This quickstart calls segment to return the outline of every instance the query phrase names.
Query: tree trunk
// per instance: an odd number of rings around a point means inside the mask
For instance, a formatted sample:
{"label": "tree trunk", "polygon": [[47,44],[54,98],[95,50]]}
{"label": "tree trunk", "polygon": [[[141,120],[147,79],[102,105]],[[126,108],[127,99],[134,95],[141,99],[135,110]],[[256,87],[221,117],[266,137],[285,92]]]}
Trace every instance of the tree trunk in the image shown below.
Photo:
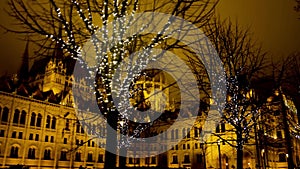
{"label": "tree trunk", "polygon": [[237,134],[237,169],[243,169],[243,148],[242,135],[238,133]]}
{"label": "tree trunk", "polygon": [[[119,156],[119,168],[122,169],[126,167],[126,155],[125,157],[123,156]],[[122,154],[126,154],[126,150],[127,151],[125,147],[123,147],[119,149],[121,155]]]}
{"label": "tree trunk", "polygon": [[[117,112],[113,111],[109,112],[108,111],[107,119],[107,123],[106,132],[107,130],[106,139],[106,144],[105,159],[104,168],[107,169],[112,169],[116,168],[116,163],[117,157],[116,159],[117,153],[117,131],[117,123],[118,119]],[[113,130],[115,131],[112,131]]]}

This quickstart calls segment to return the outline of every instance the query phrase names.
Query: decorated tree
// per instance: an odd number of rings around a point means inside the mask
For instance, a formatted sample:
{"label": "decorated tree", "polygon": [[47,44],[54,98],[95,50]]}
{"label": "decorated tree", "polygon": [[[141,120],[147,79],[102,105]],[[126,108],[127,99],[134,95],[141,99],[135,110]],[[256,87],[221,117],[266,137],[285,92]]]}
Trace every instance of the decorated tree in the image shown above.
{"label": "decorated tree", "polygon": [[[216,17],[212,23],[207,26],[206,30],[209,34],[209,36],[215,47],[225,67],[227,84],[227,100],[224,111],[222,111],[222,121],[219,123],[229,124],[232,128],[230,132],[235,133],[235,138],[227,139],[221,134],[216,133],[215,135],[222,141],[236,149],[237,168],[243,168],[243,153],[244,145],[252,138],[251,134],[255,129],[260,115],[258,111],[263,102],[259,101],[256,96],[254,89],[251,82],[262,72],[266,65],[265,55],[260,46],[257,46],[255,41],[251,40],[251,35],[248,29],[244,29],[238,26],[238,24],[234,24],[229,20],[222,21]],[[225,128],[221,129],[225,131]]]}
{"label": "decorated tree", "polygon": [[[27,1],[21,0],[9,0],[10,7],[9,14],[18,21],[19,27],[15,29],[4,28],[11,32],[24,34],[34,43],[40,47],[39,53],[42,55],[48,50],[58,46],[66,53],[64,57],[71,57],[80,63],[84,63],[84,67],[89,73],[86,79],[94,82],[90,89],[95,92],[96,101],[101,113],[107,119],[107,126],[106,149],[111,149],[105,153],[105,167],[110,169],[116,167],[116,161],[117,147],[121,144],[126,144],[127,139],[121,138],[119,143],[116,135],[112,130],[117,131],[119,126],[121,131],[125,136],[128,132],[128,125],[119,125],[121,120],[125,124],[128,122],[127,117],[131,115],[127,108],[131,106],[125,101],[130,94],[127,89],[140,77],[140,73],[148,63],[163,55],[168,51],[184,50],[182,56],[190,56],[194,54],[192,50],[188,47],[190,44],[181,43],[187,32],[203,27],[209,20],[213,12],[216,2],[208,0],[174,1],[161,1],[117,0],[113,1],[103,0],[88,0],[84,1],[80,0],[43,0],[39,1],[31,0]],[[194,64],[194,60],[199,61],[193,57],[186,57],[185,63],[188,63],[195,74],[203,69]],[[125,79],[123,74],[118,72],[119,65],[127,58],[129,58],[125,65],[130,72]],[[151,57],[152,49],[160,48],[164,50],[155,53],[155,56]],[[125,165],[124,158],[120,158],[120,167]],[[189,21],[190,24],[186,25],[179,18]],[[198,87],[204,80],[197,78]],[[125,149],[120,148],[119,153],[124,153]],[[144,98],[141,98],[139,102],[144,103]],[[200,45],[202,39],[196,39]],[[140,104],[135,104],[138,109]],[[174,23],[178,24],[174,27]],[[117,92],[117,96],[113,94]]]}

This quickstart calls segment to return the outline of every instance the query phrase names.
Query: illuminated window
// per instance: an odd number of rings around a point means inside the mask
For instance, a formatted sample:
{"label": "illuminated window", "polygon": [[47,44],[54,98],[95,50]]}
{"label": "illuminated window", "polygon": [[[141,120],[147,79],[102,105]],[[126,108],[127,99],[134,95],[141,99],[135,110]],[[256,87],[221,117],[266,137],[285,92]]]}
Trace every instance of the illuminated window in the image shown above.
{"label": "illuminated window", "polygon": [[67,138],[64,138],[64,144],[67,144]]}
{"label": "illuminated window", "polygon": [[184,159],[183,163],[190,163],[190,160],[189,155],[184,155]]}
{"label": "illuminated window", "polygon": [[56,128],[56,118],[54,117],[52,117],[52,121],[51,128],[54,129]]}
{"label": "illuminated window", "polygon": [[98,157],[98,163],[103,163],[104,162],[103,158],[103,154],[99,154]]}
{"label": "illuminated window", "polygon": [[36,134],[35,141],[39,141],[39,134]]}
{"label": "illuminated window", "polygon": [[41,127],[42,116],[39,112],[37,119],[36,124],[37,127]]}
{"label": "illuminated window", "polygon": [[36,115],[33,111],[31,115],[30,126],[35,126],[36,120]]}
{"label": "illuminated window", "polygon": [[198,128],[194,128],[194,137],[198,137]]}
{"label": "illuminated window", "polygon": [[8,120],[8,116],[9,110],[6,106],[5,108],[4,106],[1,119],[2,122],[7,122]]}
{"label": "illuminated window", "polygon": [[172,160],[172,164],[178,164],[178,156],[177,155],[173,155]]}
{"label": "illuminated window", "polygon": [[88,162],[92,162],[93,160],[93,154],[92,153],[88,153],[87,160]]}
{"label": "illuminated window", "polygon": [[65,130],[69,130],[69,127],[70,123],[69,119],[66,119],[66,123]]}
{"label": "illuminated window", "polygon": [[22,139],[23,137],[23,132],[19,132],[18,139]]}
{"label": "illuminated window", "polygon": [[15,146],[11,147],[10,157],[13,158],[18,158],[18,152],[19,148]]}
{"label": "illuminated window", "polygon": [[17,108],[14,113],[13,122],[13,123],[18,124],[20,113],[20,112]]}
{"label": "illuminated window", "polygon": [[62,152],[61,150],[60,160],[63,161],[67,161],[67,152],[68,151],[64,150]]}
{"label": "illuminated window", "polygon": [[54,141],[54,136],[51,136],[50,138],[50,142],[53,143]]}
{"label": "illuminated window", "polygon": [[16,138],[17,133],[18,132],[14,131],[12,132],[12,136],[10,137],[15,138]]}
{"label": "illuminated window", "polygon": [[50,128],[51,117],[48,115],[47,114],[46,124],[46,128]]}
{"label": "illuminated window", "polygon": [[21,124],[25,125],[26,119],[26,113],[23,109],[22,111],[20,120],[20,124]]}
{"label": "illuminated window", "polygon": [[190,138],[190,128],[188,128],[187,131],[187,136],[185,137]]}
{"label": "illuminated window", "polygon": [[76,152],[75,157],[75,161],[81,161],[81,153],[80,152]]}
{"label": "illuminated window", "polygon": [[29,138],[29,140],[33,140],[33,135],[34,134],[30,133]]}
{"label": "illuminated window", "polygon": [[45,149],[44,154],[44,160],[50,160],[51,158],[51,150],[49,149]]}
{"label": "illuminated window", "polygon": [[28,153],[28,158],[31,159],[35,159],[35,148],[29,148]]}

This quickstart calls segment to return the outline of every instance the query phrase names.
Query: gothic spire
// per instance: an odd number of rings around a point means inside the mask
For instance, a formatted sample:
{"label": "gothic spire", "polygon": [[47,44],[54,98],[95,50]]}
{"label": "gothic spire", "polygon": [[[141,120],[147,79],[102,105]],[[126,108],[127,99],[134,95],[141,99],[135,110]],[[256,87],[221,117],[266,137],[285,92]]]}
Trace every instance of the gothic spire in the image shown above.
{"label": "gothic spire", "polygon": [[21,66],[18,73],[19,79],[22,82],[27,81],[29,76],[29,41],[27,41],[25,49],[22,57],[22,61]]}

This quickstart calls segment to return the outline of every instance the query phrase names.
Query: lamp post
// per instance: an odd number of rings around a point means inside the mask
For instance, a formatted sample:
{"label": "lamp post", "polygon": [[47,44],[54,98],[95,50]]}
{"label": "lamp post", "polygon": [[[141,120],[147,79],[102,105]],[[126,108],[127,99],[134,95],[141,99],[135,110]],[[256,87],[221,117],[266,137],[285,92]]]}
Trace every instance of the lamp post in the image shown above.
{"label": "lamp post", "polygon": [[219,159],[219,168],[222,169],[221,156],[220,145],[220,141],[219,139],[217,143],[218,147]]}

